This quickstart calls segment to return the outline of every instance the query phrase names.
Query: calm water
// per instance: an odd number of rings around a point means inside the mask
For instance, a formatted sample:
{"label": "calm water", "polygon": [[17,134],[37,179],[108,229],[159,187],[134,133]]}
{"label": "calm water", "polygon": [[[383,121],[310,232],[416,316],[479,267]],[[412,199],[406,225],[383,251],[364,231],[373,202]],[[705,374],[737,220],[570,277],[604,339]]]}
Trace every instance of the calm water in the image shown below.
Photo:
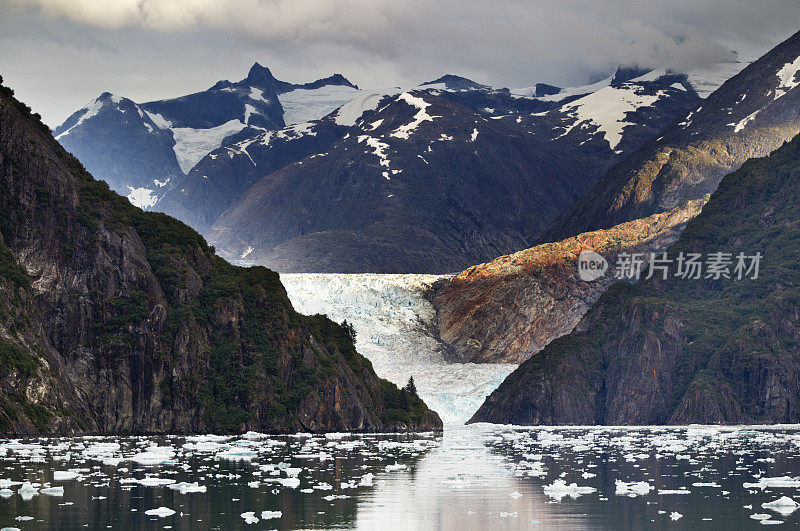
{"label": "calm water", "polygon": [[292,529],[296,528],[451,529],[524,528],[617,529],[621,528],[730,529],[753,528],[774,524],[794,527],[800,520],[793,498],[800,501],[800,426],[761,427],[605,428],[512,428],[504,425],[453,426],[443,434],[394,435],[264,436],[252,433],[241,437],[97,437],[0,440],[0,526],[23,529],[94,528],[197,529]]}

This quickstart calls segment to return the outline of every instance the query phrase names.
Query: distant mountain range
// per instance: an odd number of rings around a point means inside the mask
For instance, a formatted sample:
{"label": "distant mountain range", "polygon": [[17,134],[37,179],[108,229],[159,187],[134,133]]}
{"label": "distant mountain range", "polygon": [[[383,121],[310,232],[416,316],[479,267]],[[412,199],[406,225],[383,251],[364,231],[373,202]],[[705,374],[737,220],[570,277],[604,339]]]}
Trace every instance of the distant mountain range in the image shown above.
{"label": "distant mountain range", "polygon": [[64,147],[78,157],[89,170],[108,183],[116,191],[141,208],[152,209],[165,193],[181,184],[184,176],[206,155],[226,142],[253,136],[265,130],[276,130],[285,126],[287,118],[307,118],[310,111],[315,119],[320,117],[353,98],[359,89],[339,74],[309,83],[295,84],[277,80],[268,69],[255,63],[246,78],[238,82],[220,81],[207,90],[176,98],[138,104],[126,98],[106,93],[73,114],[60,126],[54,130],[54,135]]}
{"label": "distant mountain range", "polygon": [[702,101],[697,92],[716,82],[713,77],[625,68],[592,85],[564,89],[540,83],[525,89],[496,89],[456,75],[446,75],[410,90],[362,91],[339,74],[301,86],[276,80],[269,70],[256,64],[244,80],[234,83],[223,80],[206,91],[174,99],[141,104],[106,94],[56,128],[57,138],[96,173],[139,206],[172,214],[205,234],[222,255],[232,259],[265,264],[284,272],[451,272],[533,245],[560,212],[569,206],[605,172],[656,137]]}

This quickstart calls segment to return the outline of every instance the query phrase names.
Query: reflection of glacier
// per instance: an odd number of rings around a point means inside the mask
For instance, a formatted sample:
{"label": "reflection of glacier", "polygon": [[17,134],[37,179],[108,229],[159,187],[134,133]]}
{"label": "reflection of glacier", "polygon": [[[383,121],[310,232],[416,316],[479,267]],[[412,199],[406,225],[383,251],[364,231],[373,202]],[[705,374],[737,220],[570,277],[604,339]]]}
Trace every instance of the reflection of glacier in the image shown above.
{"label": "reflection of glacier", "polygon": [[357,333],[357,349],[370,359],[378,375],[402,386],[413,376],[421,396],[431,408],[437,411],[445,423],[464,423],[483,401],[516,366],[507,364],[447,363],[443,347],[430,331],[435,318],[434,309],[422,295],[433,282],[446,277],[434,275],[334,274],[281,274],[281,279],[295,308],[305,314],[324,313],[337,322],[346,320],[355,326]]}

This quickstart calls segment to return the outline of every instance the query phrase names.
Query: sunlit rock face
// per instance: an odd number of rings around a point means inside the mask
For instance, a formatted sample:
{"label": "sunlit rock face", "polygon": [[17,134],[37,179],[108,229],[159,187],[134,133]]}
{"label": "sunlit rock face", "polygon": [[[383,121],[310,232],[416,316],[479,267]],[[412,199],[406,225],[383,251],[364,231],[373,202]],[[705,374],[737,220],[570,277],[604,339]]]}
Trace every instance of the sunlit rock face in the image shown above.
{"label": "sunlit rock face", "polygon": [[[485,363],[521,363],[539,351],[552,340],[570,332],[603,291],[616,281],[614,267],[618,253],[641,253],[649,259],[649,253],[662,251],[675,241],[688,220],[698,214],[705,201],[700,199],[668,212],[607,229],[583,234],[560,242],[545,244],[472,267],[434,286],[430,298],[437,314],[436,329],[439,339],[447,345],[450,353],[461,361]],[[590,283],[579,277],[578,260],[580,253],[587,250],[595,251],[610,264],[606,273]]]}

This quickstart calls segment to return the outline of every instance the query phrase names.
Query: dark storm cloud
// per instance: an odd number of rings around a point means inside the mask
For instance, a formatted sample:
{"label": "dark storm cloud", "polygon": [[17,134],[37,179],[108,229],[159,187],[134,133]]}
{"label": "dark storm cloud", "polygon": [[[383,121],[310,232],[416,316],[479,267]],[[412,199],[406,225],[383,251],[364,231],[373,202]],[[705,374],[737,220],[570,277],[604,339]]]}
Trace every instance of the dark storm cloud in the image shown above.
{"label": "dark storm cloud", "polygon": [[749,1],[645,0],[565,1],[387,0],[0,0],[0,74],[53,125],[104,89],[141,101],[204,89],[220,78],[240,79],[254,60],[270,66],[279,78],[301,82],[337,71],[366,87],[416,83],[447,73],[459,73],[496,86],[526,86],[538,82],[573,85],[609,71],[618,63],[685,70],[728,59],[733,48],[750,57],[762,53],[796,30],[800,17],[797,0]]}

